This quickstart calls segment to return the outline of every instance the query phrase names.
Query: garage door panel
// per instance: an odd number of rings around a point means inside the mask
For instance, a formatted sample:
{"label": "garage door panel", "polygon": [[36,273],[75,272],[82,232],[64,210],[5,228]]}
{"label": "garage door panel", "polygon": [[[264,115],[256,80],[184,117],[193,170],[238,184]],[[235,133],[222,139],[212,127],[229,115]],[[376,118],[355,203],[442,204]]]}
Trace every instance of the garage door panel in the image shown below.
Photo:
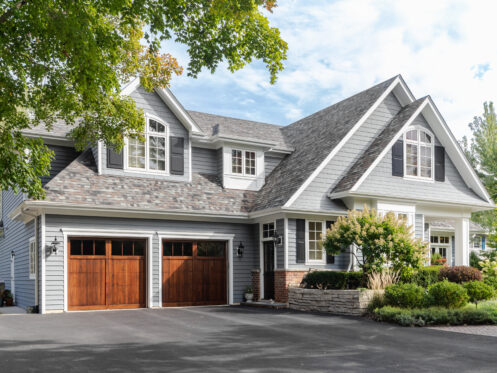
{"label": "garage door panel", "polygon": [[163,241],[163,306],[169,306],[225,304],[227,299],[225,242],[214,241],[210,242],[203,241],[199,246],[195,241],[189,243],[187,247],[193,247],[187,251],[192,256],[177,256],[185,253],[185,242]]}
{"label": "garage door panel", "polygon": [[68,298],[68,309],[126,308],[144,307],[146,303],[146,265],[145,254],[146,240],[122,239],[98,239],[85,238],[81,239],[70,239],[68,245],[68,281],[69,285]]}

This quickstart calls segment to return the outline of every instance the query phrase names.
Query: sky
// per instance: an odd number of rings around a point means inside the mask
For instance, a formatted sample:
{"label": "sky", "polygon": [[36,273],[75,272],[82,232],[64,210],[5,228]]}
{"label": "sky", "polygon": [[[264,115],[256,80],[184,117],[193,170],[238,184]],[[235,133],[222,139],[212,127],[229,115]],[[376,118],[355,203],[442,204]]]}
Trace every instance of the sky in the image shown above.
{"label": "sky", "polygon": [[[288,58],[276,84],[269,84],[269,75],[262,63],[256,61],[232,75],[222,64],[215,73],[202,72],[197,79],[186,76],[174,77],[171,86],[172,91],[187,109],[282,125],[286,125],[398,74],[402,75],[416,98],[430,94],[432,98],[457,138],[471,134],[467,124],[477,115],[482,115],[484,101],[497,101],[497,23],[496,19],[497,1],[470,1],[344,0],[340,1],[294,0],[279,0],[273,14],[266,13],[272,26],[279,28],[282,37],[288,44]],[[163,49],[176,57],[183,66],[187,67],[188,57],[184,46],[169,41]]]}

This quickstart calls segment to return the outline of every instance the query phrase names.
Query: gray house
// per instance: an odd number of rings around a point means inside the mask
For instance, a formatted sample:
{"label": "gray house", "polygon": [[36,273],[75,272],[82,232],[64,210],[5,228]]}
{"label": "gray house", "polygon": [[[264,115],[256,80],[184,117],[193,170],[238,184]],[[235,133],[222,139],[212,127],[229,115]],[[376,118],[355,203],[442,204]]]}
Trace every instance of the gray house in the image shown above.
{"label": "gray house", "polygon": [[50,176],[43,179],[47,196],[45,200],[32,200],[7,190],[2,193],[0,253],[0,280],[14,292],[17,304],[23,307],[37,305],[42,313],[77,310],[219,304],[242,302],[245,287],[252,284],[257,297],[286,302],[288,285],[298,283],[309,269],[349,270],[355,266],[352,254],[326,256],[320,240],[327,227],[339,216],[365,205],[383,212],[392,211],[408,220],[416,236],[430,242],[432,226],[438,230],[437,221],[450,219],[450,261],[455,264],[468,264],[470,233],[470,213],[495,206],[430,97],[415,99],[400,75],[390,79],[285,127],[185,110],[168,89],[146,92],[136,79],[124,89],[122,94],[131,96],[146,114],[146,143],[129,139],[120,155],[100,144],[81,153],[76,152],[66,135],[69,128],[60,122],[49,133],[42,128],[31,129],[27,135],[42,137],[56,154]]}

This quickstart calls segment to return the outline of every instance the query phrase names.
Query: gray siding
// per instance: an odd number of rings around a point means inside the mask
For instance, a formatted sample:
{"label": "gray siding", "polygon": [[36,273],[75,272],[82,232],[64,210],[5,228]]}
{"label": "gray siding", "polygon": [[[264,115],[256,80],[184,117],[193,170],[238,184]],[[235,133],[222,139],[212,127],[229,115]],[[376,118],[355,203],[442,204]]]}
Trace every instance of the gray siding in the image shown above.
{"label": "gray siding", "polygon": [[277,153],[272,153],[268,152],[264,154],[265,176],[266,178],[281,161],[286,156],[285,154]]}
{"label": "gray siding", "polygon": [[280,219],[276,220],[276,226],[275,226],[277,233],[281,236],[283,240],[281,245],[275,245],[276,255],[276,268],[278,268],[283,269],[284,267],[284,235],[285,235],[284,230],[284,219]]}
{"label": "gray siding", "polygon": [[93,155],[95,162],[96,166],[97,164],[97,169],[98,169],[99,159],[98,145],[96,145],[91,147],[91,151]]}
{"label": "gray siding", "polygon": [[[478,197],[465,183],[455,166],[452,162],[447,153],[445,153],[445,182],[427,182],[392,176],[392,168],[391,161],[392,157],[391,148],[359,188],[357,192],[371,195],[428,200],[433,200],[447,202],[472,203],[481,203],[483,200]],[[429,127],[424,118],[420,117],[412,124],[420,124],[428,128]]]}
{"label": "gray siding", "polygon": [[[153,235],[152,270],[153,305],[159,306],[159,264],[158,259],[160,251],[159,239],[155,232],[169,232],[234,234],[233,249],[233,274],[234,302],[239,302],[243,300],[244,287],[251,284],[251,269],[259,267],[258,256],[258,237],[255,225],[249,224],[240,224],[208,222],[195,222],[173,221],[126,219],[122,218],[104,218],[60,216],[46,215],[46,232],[45,243],[49,244],[54,238],[61,239],[60,229],[67,230],[74,228],[120,230],[151,231]],[[46,310],[63,310],[64,292],[64,253],[61,249],[56,255],[48,256],[46,260]],[[245,247],[243,257],[238,257],[235,252],[240,240]]]}
{"label": "gray siding", "polygon": [[221,148],[217,150],[217,173],[220,181],[223,183],[223,172],[224,174],[223,167],[223,149]]}
{"label": "gray siding", "polygon": [[216,150],[212,149],[200,148],[196,147],[192,147],[192,171],[197,173],[212,174],[218,174],[218,160]]}
{"label": "gray siding", "polygon": [[[315,269],[323,269],[342,270],[346,270],[349,264],[350,258],[349,253],[343,253],[335,256],[335,263],[333,264],[318,265],[314,264],[308,266],[303,263],[296,263],[296,219],[288,219],[288,263],[289,269],[306,269],[310,268]],[[329,220],[335,220],[330,218]]]}
{"label": "gray siding", "polygon": [[55,157],[51,163],[50,175],[42,177],[41,180],[43,186],[45,185],[54,177],[61,171],[69,165],[80,153],[76,151],[73,147],[69,147],[56,145],[48,145],[49,148],[55,153]]}
{"label": "gray siding", "polygon": [[400,104],[393,94],[390,94],[377,108],[328,164],[299,197],[291,207],[313,210],[343,210],[343,206],[337,204],[328,198],[328,193],[335,185],[349,168],[355,163],[358,158],[384,128],[389,121],[398,113],[401,108]]}
{"label": "gray siding", "polygon": [[24,198],[21,193],[16,195],[11,191],[3,191],[3,203],[2,203],[4,227],[4,235],[0,240],[0,282],[5,282],[6,289],[11,289],[11,273],[10,269],[11,263],[11,250],[15,253],[14,271],[15,275],[15,291],[16,303],[21,307],[31,306],[35,305],[35,280],[29,279],[29,241],[35,234],[33,221],[27,224],[17,221],[13,221],[7,215],[20,204]]}
{"label": "gray siding", "polygon": [[[159,117],[167,124],[169,136],[184,137],[184,175],[162,175],[142,172],[138,174],[141,177],[157,178],[178,181],[188,181],[190,170],[189,133],[173,113],[155,92],[147,92],[144,88],[140,86],[131,95],[138,107],[142,108],[144,112]],[[133,175],[122,170],[107,168],[107,151],[104,145],[101,156],[102,158],[102,171],[104,174],[123,175]],[[166,152],[169,158],[169,144],[167,144]],[[168,157],[167,162],[170,162]]]}

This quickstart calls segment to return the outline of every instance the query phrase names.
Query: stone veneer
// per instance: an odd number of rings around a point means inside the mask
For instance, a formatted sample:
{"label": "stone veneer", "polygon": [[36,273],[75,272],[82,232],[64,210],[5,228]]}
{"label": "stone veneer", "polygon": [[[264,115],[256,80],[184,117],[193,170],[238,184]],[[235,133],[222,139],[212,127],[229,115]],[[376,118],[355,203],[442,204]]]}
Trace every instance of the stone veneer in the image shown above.
{"label": "stone veneer", "polygon": [[365,314],[368,306],[376,291],[367,289],[349,290],[326,290],[310,289],[291,287],[288,292],[289,298],[288,300],[289,308],[304,311],[314,311],[331,313],[339,315],[347,315],[360,316]]}

